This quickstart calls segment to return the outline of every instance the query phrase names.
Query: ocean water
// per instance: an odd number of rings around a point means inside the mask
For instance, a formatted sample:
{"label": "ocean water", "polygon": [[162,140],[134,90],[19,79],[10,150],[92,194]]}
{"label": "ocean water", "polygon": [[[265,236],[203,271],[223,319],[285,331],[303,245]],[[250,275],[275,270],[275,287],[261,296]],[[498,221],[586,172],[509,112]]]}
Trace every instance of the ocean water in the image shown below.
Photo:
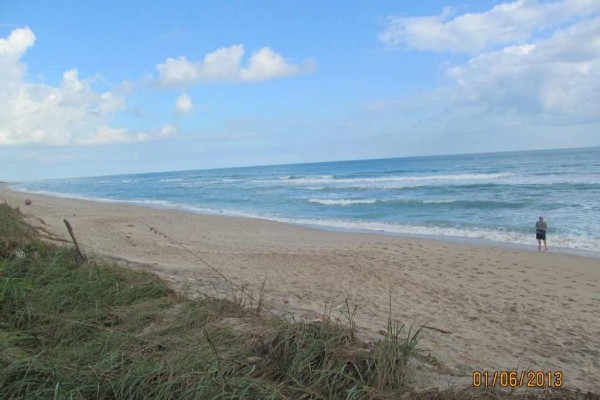
{"label": "ocean water", "polygon": [[172,172],[24,182],[13,185],[13,189],[83,198],[136,203],[153,206],[179,208],[194,212],[262,218],[317,227],[409,235],[423,235],[445,238],[485,239],[501,243],[534,245],[534,225],[539,215],[544,215],[549,227],[548,236],[549,246],[600,253],[600,147],[590,148],[384,159]]}

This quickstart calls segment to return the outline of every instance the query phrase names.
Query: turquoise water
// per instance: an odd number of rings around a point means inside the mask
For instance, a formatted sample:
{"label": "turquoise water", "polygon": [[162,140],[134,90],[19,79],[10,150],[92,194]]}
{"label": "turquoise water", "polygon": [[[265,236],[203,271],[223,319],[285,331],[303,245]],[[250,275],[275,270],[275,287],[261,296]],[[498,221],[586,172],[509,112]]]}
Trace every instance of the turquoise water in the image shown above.
{"label": "turquoise water", "polygon": [[547,219],[549,244],[564,248],[600,252],[600,148],[554,150],[386,159],[172,172],[28,182],[12,185],[15,189],[85,198],[130,202],[158,206],[180,208],[195,212],[257,217],[320,227],[457,238],[482,238],[504,243],[531,244],[534,240],[534,225],[540,213]]}

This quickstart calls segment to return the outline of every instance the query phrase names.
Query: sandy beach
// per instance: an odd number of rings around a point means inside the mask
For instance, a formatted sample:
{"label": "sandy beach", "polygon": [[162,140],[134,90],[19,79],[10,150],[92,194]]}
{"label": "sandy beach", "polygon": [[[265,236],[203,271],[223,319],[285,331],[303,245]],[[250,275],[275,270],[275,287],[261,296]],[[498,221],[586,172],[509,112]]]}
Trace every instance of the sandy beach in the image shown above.
{"label": "sandy beach", "polygon": [[[178,242],[217,268],[231,280],[257,294],[266,280],[266,305],[276,312],[293,314],[296,318],[313,319],[322,315],[326,307],[335,306],[346,300],[358,307],[356,321],[366,335],[375,338],[387,322],[391,297],[392,318],[414,328],[424,324],[436,329],[424,329],[420,345],[424,355],[436,357],[435,367],[423,365],[420,386],[465,384],[471,381],[472,371],[495,371],[528,370],[549,372],[562,371],[566,385],[584,390],[600,389],[600,260],[552,252],[538,253],[532,237],[532,251],[480,246],[369,234],[323,231],[264,220],[205,215],[116,203],[106,203],[13,192],[0,184],[0,200],[19,207],[32,225],[49,237],[70,240],[62,219],[70,221],[85,252],[116,257],[138,263],[192,296],[201,293],[225,295],[230,289],[221,277],[171,240],[155,233],[154,228]],[[31,205],[24,205],[25,198],[33,200]]]}

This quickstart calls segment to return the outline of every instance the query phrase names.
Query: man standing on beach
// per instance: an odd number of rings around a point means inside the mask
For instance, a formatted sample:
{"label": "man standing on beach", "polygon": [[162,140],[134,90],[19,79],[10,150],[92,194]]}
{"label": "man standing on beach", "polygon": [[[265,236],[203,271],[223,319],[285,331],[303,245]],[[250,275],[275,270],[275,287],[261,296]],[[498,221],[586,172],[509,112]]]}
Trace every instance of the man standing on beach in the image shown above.
{"label": "man standing on beach", "polygon": [[547,225],[542,216],[540,216],[538,221],[536,223],[536,238],[538,242],[538,251],[541,251],[541,243],[543,240],[544,246],[544,251],[547,251],[546,238]]}

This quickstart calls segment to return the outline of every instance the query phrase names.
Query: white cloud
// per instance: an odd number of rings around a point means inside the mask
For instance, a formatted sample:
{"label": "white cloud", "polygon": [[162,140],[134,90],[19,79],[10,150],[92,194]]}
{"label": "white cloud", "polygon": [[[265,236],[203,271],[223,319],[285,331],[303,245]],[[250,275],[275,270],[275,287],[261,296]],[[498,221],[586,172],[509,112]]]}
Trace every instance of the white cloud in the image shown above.
{"label": "white cloud", "polygon": [[180,57],[176,59],[168,58],[164,63],[157,66],[162,84],[173,87],[178,87],[187,85],[198,80],[199,78],[199,74],[195,66],[184,57]]}
{"label": "white cloud", "polygon": [[192,109],[193,107],[193,103],[190,97],[185,94],[182,94],[177,98],[175,106],[175,110],[176,112],[181,114],[185,114],[189,113]]}
{"label": "white cloud", "polygon": [[[472,56],[467,62],[446,68],[451,85],[421,97],[421,102],[429,103],[440,112],[476,119],[486,117],[492,120],[509,119],[512,125],[551,124],[572,125],[600,122],[600,14],[600,1],[568,0],[545,2],[522,0],[498,5],[486,12],[475,14],[465,14],[448,20],[448,10],[443,17],[404,18],[402,35],[384,38],[415,48],[434,51],[448,49],[459,51],[488,48]],[[371,109],[393,107],[403,103],[393,99],[369,105]],[[534,31],[545,32],[534,38],[529,37]],[[432,23],[429,32],[424,28]]]}
{"label": "white cloud", "polygon": [[389,46],[431,51],[448,51],[474,53],[494,46],[525,43],[536,33],[571,22],[577,18],[590,17],[600,12],[600,2],[596,0],[563,0],[547,2],[535,0],[519,0],[512,2],[502,3],[485,12],[475,13],[468,13],[451,18],[451,10],[447,9],[440,15],[416,17],[390,17],[385,30],[379,36],[379,40]]}
{"label": "white cloud", "polygon": [[160,129],[160,130],[156,136],[160,138],[167,138],[171,137],[177,132],[177,128],[173,125],[172,124],[168,124],[164,126]]}
{"label": "white cloud", "polygon": [[79,145],[98,145],[116,143],[127,143],[166,139],[171,137],[176,133],[177,129],[172,124],[167,124],[155,132],[150,133],[144,132],[132,132],[124,129],[112,128],[104,126],[99,128],[88,135],[75,139],[72,144]]}
{"label": "white cloud", "polygon": [[30,83],[25,80],[26,66],[19,60],[34,43],[36,38],[33,32],[28,28],[19,28],[12,31],[7,38],[0,38],[0,146],[10,146],[32,144],[38,144],[55,146],[72,145],[86,145],[131,142],[159,139],[167,137],[162,130],[155,133],[139,133],[109,126],[108,122],[111,115],[124,107],[125,100],[120,90],[99,93],[93,89],[91,80],[80,79],[77,68],[64,72],[61,83],[58,87],[36,83]]}
{"label": "white cloud", "polygon": [[0,56],[8,56],[19,57],[30,47],[34,44],[36,38],[32,31],[27,27],[25,28],[20,28],[12,30],[7,39],[0,38]]}
{"label": "white cloud", "polygon": [[247,68],[240,68],[239,75],[242,81],[250,82],[261,81],[289,76],[297,74],[301,71],[301,67],[289,64],[285,61],[283,57],[268,47],[264,47],[250,56],[249,64]]}
{"label": "white cloud", "polygon": [[568,28],[558,32],[547,39],[535,43],[511,46],[495,51],[482,54],[472,58],[467,64],[449,69],[448,73],[457,85],[452,89],[454,101],[460,104],[475,104],[492,112],[516,112],[522,115],[534,115],[574,122],[600,121],[600,16],[592,19],[581,21]]}
{"label": "white cloud", "polygon": [[244,54],[244,47],[240,45],[235,45],[230,47],[222,48],[211,53],[206,54],[202,61],[195,62],[189,61],[185,57],[173,58],[168,58],[164,63],[157,65],[160,84],[166,87],[185,87],[200,82],[257,82],[286,77],[309,71],[314,69],[314,62],[307,62],[301,66],[288,63],[285,58],[266,46],[251,55],[246,66],[242,66],[242,58]]}

